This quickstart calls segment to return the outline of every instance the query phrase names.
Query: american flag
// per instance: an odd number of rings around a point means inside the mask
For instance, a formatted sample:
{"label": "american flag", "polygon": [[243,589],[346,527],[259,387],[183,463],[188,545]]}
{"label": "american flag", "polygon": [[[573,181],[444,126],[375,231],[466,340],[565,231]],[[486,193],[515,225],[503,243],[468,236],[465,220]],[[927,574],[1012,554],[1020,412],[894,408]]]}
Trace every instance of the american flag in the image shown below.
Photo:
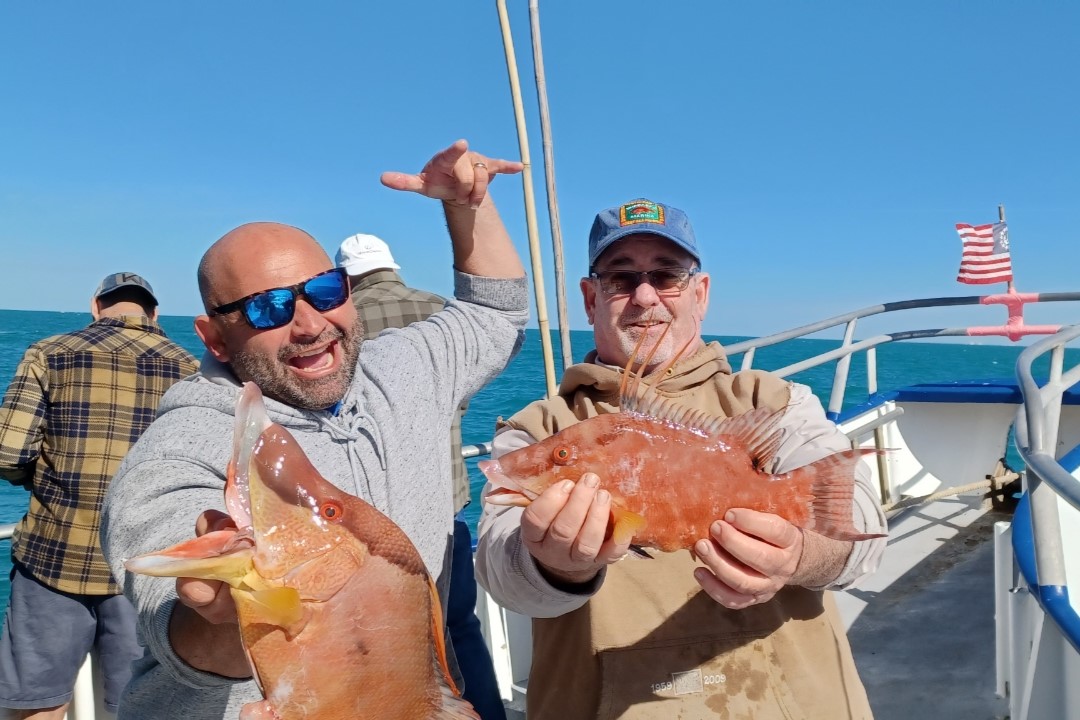
{"label": "american flag", "polygon": [[1007,223],[997,223],[974,226],[967,224],[955,224],[962,241],[962,258],[957,281],[970,284],[983,284],[1012,281],[1013,277],[1010,256]]}

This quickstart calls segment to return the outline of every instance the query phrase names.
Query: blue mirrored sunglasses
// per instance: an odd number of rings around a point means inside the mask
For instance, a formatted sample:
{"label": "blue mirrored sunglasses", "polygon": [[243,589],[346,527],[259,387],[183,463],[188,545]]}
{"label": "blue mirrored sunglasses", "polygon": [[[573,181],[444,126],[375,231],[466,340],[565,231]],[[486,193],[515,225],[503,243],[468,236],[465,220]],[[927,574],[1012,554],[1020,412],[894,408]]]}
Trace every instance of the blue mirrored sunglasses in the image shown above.
{"label": "blue mirrored sunglasses", "polygon": [[255,293],[212,309],[207,313],[211,316],[218,316],[241,310],[245,321],[253,328],[258,330],[278,328],[291,322],[294,316],[297,296],[301,296],[317,311],[324,312],[340,306],[349,298],[350,290],[348,276],[344,268],[335,268],[288,287],[274,288]]}

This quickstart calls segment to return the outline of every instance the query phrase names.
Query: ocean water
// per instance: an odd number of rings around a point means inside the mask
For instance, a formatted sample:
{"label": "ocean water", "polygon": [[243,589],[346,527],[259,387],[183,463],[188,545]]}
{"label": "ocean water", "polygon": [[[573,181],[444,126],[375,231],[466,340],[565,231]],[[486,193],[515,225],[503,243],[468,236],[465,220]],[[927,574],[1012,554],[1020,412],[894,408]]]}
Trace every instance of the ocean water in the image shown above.
{"label": "ocean water", "polygon": [[[1020,348],[1015,346],[925,343],[897,343],[878,348],[878,384],[881,391],[911,384],[963,378],[1012,379]],[[524,347],[508,368],[473,399],[463,423],[463,441],[467,444],[490,440],[497,417],[510,415],[545,392],[541,345],[538,330],[528,330]],[[26,348],[38,339],[84,327],[91,320],[89,314],[0,310],[0,387],[6,389]],[[755,367],[773,370],[840,345],[838,340],[802,339],[757,352]],[[0,523],[16,523],[26,511],[28,492],[0,481]],[[200,358],[203,347],[192,329],[192,317],[162,317],[161,324],[170,337]],[[844,405],[848,407],[867,400],[865,356],[860,354],[852,360]],[[834,371],[834,362],[793,376],[793,380],[810,385],[826,405]],[[478,494],[484,482],[474,459],[468,461],[474,501],[466,510],[466,517],[474,529],[479,512]],[[0,611],[7,606],[10,544],[7,540],[0,543]],[[591,348],[591,331],[572,331],[571,338],[573,361],[580,361]],[[556,359],[562,356],[557,332],[552,333]],[[1014,468],[1021,466],[1014,450],[1008,459]],[[717,337],[713,338],[728,343],[746,338]],[[737,369],[742,358],[737,356],[731,361]]]}

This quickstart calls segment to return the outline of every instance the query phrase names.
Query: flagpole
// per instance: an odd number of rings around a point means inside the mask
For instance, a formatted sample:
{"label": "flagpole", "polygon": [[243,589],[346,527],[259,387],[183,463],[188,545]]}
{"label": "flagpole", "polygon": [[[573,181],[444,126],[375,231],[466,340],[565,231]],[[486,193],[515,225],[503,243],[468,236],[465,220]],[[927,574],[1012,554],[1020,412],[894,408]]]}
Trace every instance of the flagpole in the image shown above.
{"label": "flagpole", "polygon": [[[998,207],[999,219],[999,223],[1005,223],[1006,219],[1004,205],[1000,203]],[[1007,293],[1015,293],[1014,282],[1012,279],[1007,282]],[[1010,253],[1011,255],[1011,248]]]}

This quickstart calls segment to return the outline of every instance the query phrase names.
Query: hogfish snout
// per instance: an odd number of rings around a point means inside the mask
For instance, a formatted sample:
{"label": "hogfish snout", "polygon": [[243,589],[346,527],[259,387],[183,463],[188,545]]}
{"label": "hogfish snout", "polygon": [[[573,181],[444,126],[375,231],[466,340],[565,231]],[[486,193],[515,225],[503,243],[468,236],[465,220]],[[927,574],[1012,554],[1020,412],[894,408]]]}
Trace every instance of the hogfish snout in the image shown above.
{"label": "hogfish snout", "polygon": [[484,496],[484,501],[491,504],[509,506],[526,506],[538,497],[539,493],[525,486],[503,471],[500,462],[496,460],[483,460],[478,463],[478,467],[492,486]]}

